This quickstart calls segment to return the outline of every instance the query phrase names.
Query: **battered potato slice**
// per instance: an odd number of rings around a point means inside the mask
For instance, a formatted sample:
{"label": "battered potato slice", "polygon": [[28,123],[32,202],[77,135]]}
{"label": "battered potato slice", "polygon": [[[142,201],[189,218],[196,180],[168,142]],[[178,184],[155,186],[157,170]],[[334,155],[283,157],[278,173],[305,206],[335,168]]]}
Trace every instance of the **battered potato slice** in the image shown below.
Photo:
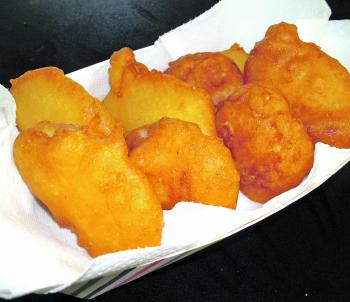
{"label": "battered potato slice", "polygon": [[235,63],[226,56],[220,53],[208,53],[199,53],[186,55],[175,61],[169,63],[169,67],[166,72],[166,73],[171,75],[196,87],[202,88],[210,93],[214,105],[217,105],[225,100],[239,87],[243,84],[243,78],[241,72]]}
{"label": "battered potato slice", "polygon": [[240,190],[252,200],[264,203],[273,197],[298,185],[309,172],[313,165],[314,153],[314,146],[301,122],[291,115],[287,102],[281,94],[274,90],[257,84],[251,84],[243,87],[229,98],[218,111],[216,120],[218,135],[223,138],[225,144],[231,151],[241,178]]}
{"label": "battered potato slice", "polygon": [[244,49],[237,43],[234,43],[230,48],[226,50],[221,52],[222,54],[226,56],[237,65],[242,73],[244,72],[244,70],[245,64],[248,58],[248,53],[246,53]]}
{"label": "battered potato slice", "polygon": [[205,134],[212,135],[216,135],[215,124],[214,109],[209,96],[205,91],[191,86],[175,78],[155,70],[149,71],[146,66],[136,61],[132,50],[128,48],[124,48],[119,51],[114,53],[110,59],[111,67],[109,71],[111,88],[110,92],[104,101],[104,105],[116,120],[121,122],[126,132],[147,124],[155,122],[164,117],[170,117],[192,122],[197,124]]}
{"label": "battered potato slice", "polygon": [[102,254],[140,247],[155,246],[160,244],[163,219],[160,203],[146,177],[128,158],[127,149],[121,127],[116,124],[112,129],[97,117],[86,126],[79,127],[71,125],[55,124],[48,122],[41,122],[33,128],[21,132],[14,144],[14,159],[20,173],[31,191],[49,209],[53,216],[60,225],[71,229],[77,234],[79,244],[88,250],[91,256],[97,256]]}
{"label": "battered potato slice", "polygon": [[50,121],[55,123],[59,123],[79,125],[86,125],[97,113],[103,119],[109,122],[113,122],[112,118],[99,101],[93,97],[80,85],[64,75],[63,71],[54,67],[47,67],[45,68],[29,71],[18,78],[10,81],[12,85],[11,92],[16,102],[17,110],[17,124],[20,130],[24,130],[29,128],[42,121]]}
{"label": "battered potato slice", "polygon": [[126,139],[129,149],[129,156],[133,163],[143,171],[150,181],[161,202],[163,209],[171,209],[178,201],[191,201],[230,208],[235,208],[239,189],[239,176],[229,151],[218,137],[205,136],[195,124],[175,119],[163,118],[159,122],[130,131]]}
{"label": "battered potato slice", "polygon": [[250,55],[246,64],[245,79],[248,82],[258,81],[278,88],[286,98],[294,115],[301,119],[307,129],[309,134],[315,142],[322,142],[340,148],[350,148],[350,79],[349,72],[335,59],[325,53],[316,45],[312,43],[305,43],[299,39],[296,26],[285,23],[280,23],[269,28],[263,40],[256,44]]}

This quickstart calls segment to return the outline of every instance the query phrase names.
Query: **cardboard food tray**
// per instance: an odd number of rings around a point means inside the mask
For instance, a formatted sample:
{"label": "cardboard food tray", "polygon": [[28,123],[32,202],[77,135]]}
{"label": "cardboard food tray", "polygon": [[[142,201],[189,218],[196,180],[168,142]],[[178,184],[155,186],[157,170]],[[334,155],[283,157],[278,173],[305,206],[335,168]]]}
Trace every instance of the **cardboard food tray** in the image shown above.
{"label": "cardboard food tray", "polygon": [[[350,150],[333,148],[320,143],[316,144],[314,167],[299,186],[276,197],[263,205],[251,201],[240,193],[236,210],[232,210],[187,202],[178,203],[172,211],[164,211],[164,224],[161,247],[131,250],[101,256],[93,259],[81,248],[77,245],[75,235],[68,230],[60,228],[47,212],[38,204],[21,179],[13,163],[12,154],[12,144],[18,133],[15,124],[15,111],[14,104],[8,92],[0,89],[2,96],[0,104],[0,165],[5,166],[9,174],[0,176],[0,189],[4,200],[0,209],[0,234],[5,234],[5,240],[11,240],[11,244],[0,251],[0,266],[3,271],[0,275],[0,297],[11,298],[32,292],[43,293],[62,291],[68,294],[84,298],[92,298],[129,282],[172,263],[231,235],[273,214],[304,196],[320,185],[350,160]],[[217,51],[225,49],[236,41],[248,51],[262,38],[269,25],[282,21],[296,23],[302,40],[316,42],[326,52],[335,57],[350,70],[350,60],[347,56],[347,51],[350,47],[350,20],[329,21],[330,9],[324,1],[315,0],[285,1],[265,1],[251,0],[240,3],[228,0],[223,0],[207,12],[188,23],[160,37],[154,45],[135,51],[137,60],[152,68],[163,70],[167,67],[167,63],[185,54],[201,51]],[[93,95],[102,100],[109,90],[108,75],[108,60],[71,73],[67,75],[81,84]],[[19,256],[16,252],[25,246],[25,253]],[[254,5],[259,15],[252,15],[251,9]]]}

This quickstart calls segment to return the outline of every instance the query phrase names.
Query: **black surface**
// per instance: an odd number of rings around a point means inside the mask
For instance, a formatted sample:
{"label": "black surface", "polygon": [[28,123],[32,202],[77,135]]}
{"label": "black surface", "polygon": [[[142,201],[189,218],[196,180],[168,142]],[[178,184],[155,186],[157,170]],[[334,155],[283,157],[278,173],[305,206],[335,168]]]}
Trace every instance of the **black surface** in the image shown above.
{"label": "black surface", "polygon": [[[350,190],[349,185],[350,165],[347,165],[318,189],[275,215],[201,252],[159,271],[98,297],[95,301],[302,301],[350,301]],[[0,83],[8,86],[8,80],[21,74],[27,70],[49,65],[57,66],[68,72],[107,59],[113,51],[126,45],[135,49],[152,44],[158,36],[207,10],[215,1],[178,0],[174,1],[42,1],[38,0],[16,1],[0,1]],[[333,10],[332,19],[350,18],[350,1],[328,1]],[[79,301],[79,299],[59,294],[45,296],[29,295],[13,301]]]}

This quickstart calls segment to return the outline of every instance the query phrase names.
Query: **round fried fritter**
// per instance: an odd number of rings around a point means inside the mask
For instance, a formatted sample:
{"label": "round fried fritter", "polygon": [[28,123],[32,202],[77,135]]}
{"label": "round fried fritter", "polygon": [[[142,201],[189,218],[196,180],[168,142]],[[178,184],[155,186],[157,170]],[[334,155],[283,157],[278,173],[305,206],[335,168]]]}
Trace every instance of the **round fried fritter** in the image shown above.
{"label": "round fried fritter", "polygon": [[219,53],[211,53],[199,53],[186,55],[170,63],[166,73],[176,77],[196,87],[202,88],[207,91],[208,91],[215,106],[227,99],[239,86],[243,85],[243,79],[241,71],[233,61],[223,54]]}
{"label": "round fried fritter", "polygon": [[129,156],[133,163],[143,171],[149,179],[161,202],[163,209],[171,209],[178,201],[191,201],[230,208],[235,208],[239,189],[239,177],[230,153],[219,138],[204,135],[196,124],[174,119],[162,118],[159,122],[130,131],[126,139],[129,150]]}
{"label": "round fried fritter", "polygon": [[129,249],[150,246],[155,246],[160,244],[163,219],[160,203],[146,177],[128,158],[127,149],[121,128],[117,125],[111,129],[96,117],[88,126],[78,127],[71,125],[55,124],[48,122],[41,122],[33,128],[23,131],[16,140],[14,146],[14,159],[18,170],[32,192],[50,211],[57,222],[62,226],[71,228],[78,235],[78,243],[85,248],[93,256]]}
{"label": "round fried fritter", "polygon": [[106,121],[113,123],[113,119],[103,106],[99,100],[90,95],[82,86],[64,75],[63,71],[54,67],[47,67],[29,71],[17,78],[10,81],[12,85],[11,92],[16,102],[17,111],[17,124],[20,130],[24,130],[29,128],[42,121],[48,121],[56,123],[72,124],[80,126],[88,124],[91,119],[97,114]]}
{"label": "round fried fritter", "polygon": [[316,142],[322,142],[340,148],[350,148],[350,76],[348,71],[335,59],[325,53],[316,45],[312,43],[305,43],[299,39],[296,26],[284,22],[270,27],[267,31],[264,39],[255,45],[255,47],[251,52],[245,67],[245,82],[261,82],[279,89],[283,94],[289,103],[292,113],[302,121],[312,139]]}
{"label": "round fried fritter", "polygon": [[255,84],[251,84],[242,87],[225,102],[218,111],[216,122],[219,136],[223,138],[226,145],[231,151],[241,178],[240,187],[241,191],[251,199],[260,202],[265,202],[273,197],[298,185],[308,173],[313,165],[314,151],[314,146],[302,124],[299,120],[291,115],[287,102],[281,94],[272,89]]}

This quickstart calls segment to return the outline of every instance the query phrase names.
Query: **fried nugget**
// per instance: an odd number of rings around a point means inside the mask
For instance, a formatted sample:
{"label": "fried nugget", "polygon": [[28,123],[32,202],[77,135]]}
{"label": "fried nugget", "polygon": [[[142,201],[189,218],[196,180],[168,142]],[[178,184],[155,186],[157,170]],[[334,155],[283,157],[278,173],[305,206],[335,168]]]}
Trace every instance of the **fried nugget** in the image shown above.
{"label": "fried nugget", "polygon": [[20,130],[24,130],[29,128],[42,121],[50,121],[56,123],[72,124],[80,126],[85,125],[97,114],[103,119],[111,123],[114,122],[112,118],[99,101],[93,97],[80,85],[64,75],[63,71],[54,67],[47,67],[45,68],[29,71],[18,78],[10,81],[12,85],[11,92],[16,102],[17,110],[17,124]]}
{"label": "fried nugget", "polygon": [[169,67],[166,71],[166,73],[171,75],[196,87],[202,88],[210,93],[214,105],[217,105],[227,99],[237,88],[243,84],[243,79],[241,71],[233,61],[223,54],[219,53],[212,53],[208,52],[206,53],[198,53],[186,55],[174,61],[169,63]]}
{"label": "fried nugget", "polygon": [[158,121],[161,117],[170,117],[192,122],[197,124],[205,134],[212,135],[216,135],[214,109],[209,96],[204,90],[195,88],[175,78],[155,70],[149,71],[146,66],[136,61],[132,49],[125,48],[113,54],[110,61],[111,67],[109,71],[110,77],[111,90],[104,101],[104,105],[116,120],[121,122],[126,132],[144,125]]}
{"label": "fried nugget", "polygon": [[220,138],[204,135],[196,124],[175,119],[163,118],[159,122],[130,131],[126,138],[129,149],[129,156],[133,163],[143,171],[149,179],[161,202],[163,209],[171,209],[178,201],[191,201],[230,208],[235,208],[239,189],[239,176],[237,172],[229,150],[224,145]]}
{"label": "fried nugget", "polygon": [[17,168],[31,191],[50,211],[57,222],[62,226],[71,228],[77,235],[79,244],[88,250],[91,256],[97,256],[102,254],[140,247],[155,246],[160,244],[163,219],[160,203],[146,177],[128,158],[127,149],[121,127],[116,124],[113,129],[102,122],[100,118],[96,117],[86,126],[79,127],[71,125],[55,124],[48,122],[42,122],[30,129],[21,132],[14,144],[14,158]]}
{"label": "fried nugget", "polygon": [[350,79],[349,72],[335,59],[326,54],[316,45],[312,43],[305,43],[299,39],[296,26],[285,23],[280,23],[269,28],[263,40],[256,44],[247,61],[244,76],[247,82],[258,81],[278,88],[286,98],[294,115],[301,119],[310,135],[315,142],[322,142],[340,148],[350,148]]}
{"label": "fried nugget", "polygon": [[241,191],[251,199],[263,203],[276,196],[298,185],[309,172],[313,165],[314,153],[314,146],[300,120],[292,116],[285,98],[276,90],[256,84],[250,84],[241,88],[226,101],[217,112],[216,124],[219,136],[223,138],[225,144],[231,151],[241,178],[240,185]]}

